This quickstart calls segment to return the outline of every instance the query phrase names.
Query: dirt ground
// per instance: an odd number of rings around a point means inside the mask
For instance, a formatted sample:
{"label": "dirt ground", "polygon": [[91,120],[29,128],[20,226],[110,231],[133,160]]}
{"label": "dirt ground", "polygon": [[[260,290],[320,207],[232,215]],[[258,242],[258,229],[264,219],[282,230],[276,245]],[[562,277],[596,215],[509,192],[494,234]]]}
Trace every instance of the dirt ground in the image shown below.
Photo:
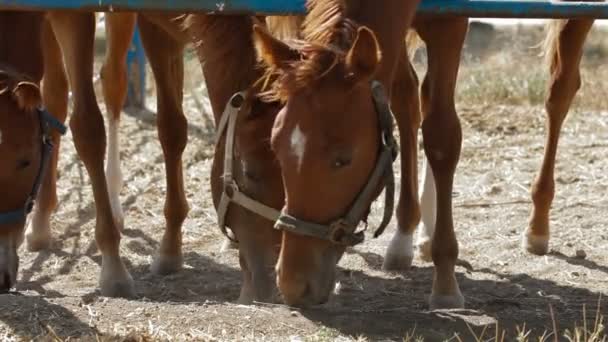
{"label": "dirt ground", "polygon": [[[526,227],[531,205],[528,190],[540,164],[544,141],[544,111],[541,106],[509,106],[493,103],[482,105],[458,105],[465,138],[455,186],[454,211],[461,261],[456,273],[466,300],[466,311],[428,311],[426,300],[431,291],[432,265],[416,260],[412,270],[389,275],[380,269],[385,249],[396,227],[394,222],[383,236],[349,250],[339,265],[340,290],[326,306],[301,311],[281,305],[236,306],[241,280],[236,251],[219,253],[223,238],[216,225],[216,218],[210,197],[209,180],[213,127],[201,82],[191,82],[184,106],[190,122],[190,140],[184,156],[186,188],[191,210],[183,228],[185,265],[183,272],[164,277],[150,275],[148,268],[164,228],[163,203],[165,189],[162,153],[156,135],[153,111],[124,114],[121,131],[122,157],[125,182],[122,198],[126,219],[121,251],[136,282],[137,298],[129,300],[100,297],[97,287],[100,258],[93,239],[94,211],[87,173],[75,153],[70,133],[64,139],[61,148],[59,191],[60,205],[53,219],[54,246],[48,252],[30,253],[21,248],[21,269],[17,291],[0,296],[0,340],[95,340],[99,338],[141,340],[261,340],[294,341],[401,340],[411,333],[428,341],[475,340],[470,330],[480,333],[487,326],[486,339],[494,336],[495,325],[506,330],[506,341],[516,340],[518,328],[530,331],[529,339],[552,330],[551,306],[559,333],[583,323],[585,306],[588,325],[592,325],[600,296],[607,293],[608,243],[608,112],[587,111],[582,104],[573,109],[563,131],[556,174],[557,191],[552,213],[551,253],[544,257],[531,256],[520,249],[520,234]],[[379,221],[380,208],[375,204],[370,224]],[[151,96],[147,108],[156,107]]]}

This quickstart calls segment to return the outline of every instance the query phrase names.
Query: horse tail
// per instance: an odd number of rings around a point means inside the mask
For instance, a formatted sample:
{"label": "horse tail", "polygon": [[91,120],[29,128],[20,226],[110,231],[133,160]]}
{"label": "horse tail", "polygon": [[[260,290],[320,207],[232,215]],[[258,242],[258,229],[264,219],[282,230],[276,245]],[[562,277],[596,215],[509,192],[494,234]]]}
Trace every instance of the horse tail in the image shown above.
{"label": "horse tail", "polygon": [[301,27],[303,22],[304,18],[303,16],[267,16],[266,19],[266,24],[269,31],[273,36],[281,40],[285,40],[296,39],[300,38]]}
{"label": "horse tail", "polygon": [[405,43],[408,53],[409,58],[412,59],[417,51],[422,45],[422,40],[419,36],[415,30],[409,29],[406,35],[405,42]]}
{"label": "horse tail", "polygon": [[547,23],[546,28],[546,35],[544,40],[542,43],[542,49],[546,64],[553,68],[554,64],[557,62],[556,58],[556,54],[559,48],[559,36],[561,32],[566,25],[568,21],[567,19],[558,19],[554,20],[551,20]]}

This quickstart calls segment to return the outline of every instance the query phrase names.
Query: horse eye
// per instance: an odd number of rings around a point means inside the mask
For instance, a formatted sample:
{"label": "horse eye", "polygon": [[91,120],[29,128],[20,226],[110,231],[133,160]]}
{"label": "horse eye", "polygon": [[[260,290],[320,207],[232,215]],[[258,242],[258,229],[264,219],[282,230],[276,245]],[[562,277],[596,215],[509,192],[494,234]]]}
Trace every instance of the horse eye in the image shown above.
{"label": "horse eye", "polygon": [[339,157],[334,159],[333,164],[332,163],[333,168],[338,169],[343,168],[351,164],[351,158],[349,157]]}
{"label": "horse eye", "polygon": [[18,170],[22,170],[27,168],[31,165],[31,161],[24,159],[23,160],[19,160],[17,164],[17,168]]}

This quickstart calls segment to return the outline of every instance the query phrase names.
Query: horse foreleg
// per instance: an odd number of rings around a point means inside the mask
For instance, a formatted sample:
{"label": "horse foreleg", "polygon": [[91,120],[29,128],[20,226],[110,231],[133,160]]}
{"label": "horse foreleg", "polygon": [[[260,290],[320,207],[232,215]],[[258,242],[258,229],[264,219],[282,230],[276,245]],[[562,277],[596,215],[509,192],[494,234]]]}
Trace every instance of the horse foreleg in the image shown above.
{"label": "horse foreleg", "polygon": [[104,172],[104,158],[106,139],[103,119],[96,100],[93,84],[93,48],[95,28],[95,19],[93,13],[59,12],[50,12],[48,16],[62,51],[67,68],[70,86],[74,95],[74,112],[70,121],[70,126],[77,152],[85,166],[91,181],[96,210],[96,223],[95,234],[97,245],[102,256],[102,266],[100,278],[101,293],[105,296],[123,296],[128,297],[134,295],[134,285],[131,277],[120,257],[119,246],[121,237],[120,232],[113,218]]}
{"label": "horse foreleg", "polygon": [[533,208],[528,228],[525,232],[523,238],[523,247],[532,254],[543,255],[548,252],[549,232],[549,214],[552,201],[554,197],[554,169],[560,131],[574,97],[581,84],[579,68],[582,53],[582,49],[586,36],[593,24],[593,20],[579,20],[554,21],[547,37],[547,46],[550,50],[550,68],[551,76],[548,96],[545,103],[547,118],[547,131],[544,156],[540,172],[532,187]]}
{"label": "horse foreleg", "polygon": [[124,224],[124,217],[120,197],[120,192],[123,185],[123,177],[120,164],[120,152],[119,137],[120,115],[126,99],[127,89],[127,79],[126,58],[135,27],[136,13],[105,13],[107,45],[104,63],[100,72],[103,89],[103,93],[107,111],[108,123],[108,152],[106,168],[106,179],[114,218],[121,230]]}
{"label": "horse foreleg", "polygon": [[[45,20],[42,30],[42,41],[44,68],[44,76],[42,84],[42,92],[44,105],[54,117],[62,122],[66,121],[68,102],[68,86],[61,51],[49,23]],[[27,247],[30,251],[37,251],[48,248],[51,243],[50,217],[57,205],[56,181],[57,177],[57,168],[60,140],[60,135],[53,130],[52,139],[55,146],[52,152],[50,164],[39,193],[34,211],[26,237]]]}
{"label": "horse foreleg", "polygon": [[422,125],[424,149],[435,180],[437,193],[437,211],[435,231],[432,242],[432,258],[435,266],[432,292],[430,299],[430,308],[443,308],[464,307],[464,301],[455,276],[455,266],[458,255],[458,245],[454,229],[452,210],[452,193],[454,176],[460,153],[462,138],[462,133],[454,102],[454,95],[462,47],[466,33],[468,22],[467,18],[432,19],[416,21],[415,26],[427,46],[428,56],[428,71],[422,85],[422,107],[424,112]]}
{"label": "horse foreleg", "polygon": [[175,41],[172,37],[140,15],[138,19],[144,47],[155,77],[157,93],[157,105],[158,111],[157,122],[158,134],[165,158],[166,184],[167,188],[164,212],[166,220],[166,229],[157,255],[151,267],[151,272],[159,274],[166,274],[175,272],[181,269],[183,263],[182,248],[182,225],[189,210],[184,188],[184,183],[182,165],[182,155],[187,143],[187,121],[182,109],[184,69],[183,60],[183,45],[179,42]]}
{"label": "horse foreleg", "polygon": [[410,267],[414,256],[413,243],[413,233],[420,219],[420,209],[417,194],[417,136],[420,125],[420,116],[418,86],[418,80],[414,70],[409,61],[405,46],[402,51],[393,83],[391,97],[391,106],[400,132],[401,160],[401,188],[399,201],[396,213],[398,222],[398,228],[393,237],[387,250],[382,269],[389,270],[402,270]]}

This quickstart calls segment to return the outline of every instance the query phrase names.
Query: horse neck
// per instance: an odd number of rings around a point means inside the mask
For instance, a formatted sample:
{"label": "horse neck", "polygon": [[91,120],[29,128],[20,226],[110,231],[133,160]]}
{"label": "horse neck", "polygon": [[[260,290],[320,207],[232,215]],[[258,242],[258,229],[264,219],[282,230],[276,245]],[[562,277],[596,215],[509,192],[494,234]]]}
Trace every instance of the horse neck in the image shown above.
{"label": "horse neck", "polygon": [[251,88],[254,83],[261,75],[257,65],[252,35],[252,18],[244,16],[206,16],[204,20],[208,28],[201,33],[199,38],[202,42],[197,49],[200,59],[204,60],[203,69],[210,100],[216,123],[218,122],[226,104],[234,93]]}
{"label": "horse neck", "polygon": [[2,11],[0,14],[0,62],[10,66],[19,72],[31,77],[33,81],[38,82],[42,79],[43,73],[43,64],[41,42],[41,33],[43,18],[43,14],[36,12]]}

